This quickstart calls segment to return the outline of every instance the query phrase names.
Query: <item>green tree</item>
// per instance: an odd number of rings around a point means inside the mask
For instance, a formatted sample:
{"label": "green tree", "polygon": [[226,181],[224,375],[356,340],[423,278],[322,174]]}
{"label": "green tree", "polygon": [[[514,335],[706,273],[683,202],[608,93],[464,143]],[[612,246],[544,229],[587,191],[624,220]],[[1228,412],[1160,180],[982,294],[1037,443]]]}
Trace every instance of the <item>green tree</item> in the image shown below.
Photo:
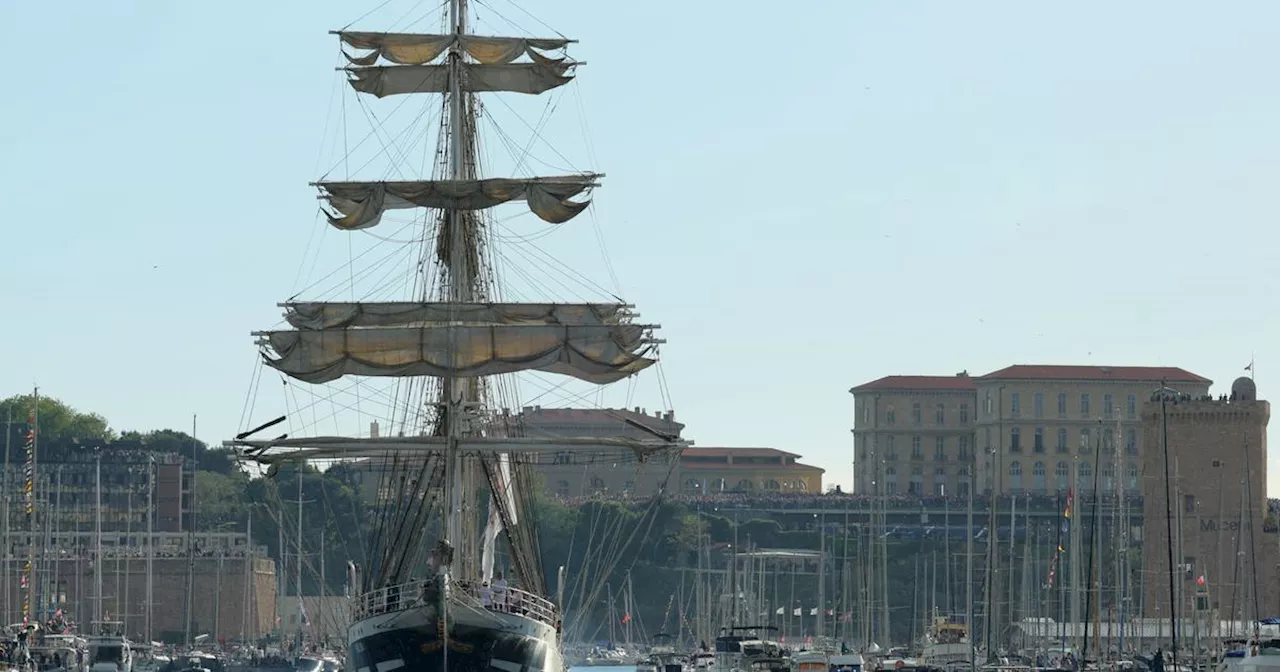
{"label": "green tree", "polygon": [[239,526],[246,518],[247,504],[245,495],[248,479],[244,473],[221,474],[209,471],[197,471],[196,479],[197,530],[211,530],[225,526]]}
{"label": "green tree", "polygon": [[[39,398],[38,411],[38,438],[42,441],[61,441],[75,439],[99,439],[110,440],[116,438],[115,432],[111,430],[106,419],[99,414],[82,412],[57,399],[43,395]],[[0,422],[12,421],[16,425],[25,425],[33,406],[33,394],[12,396],[0,401]]]}
{"label": "green tree", "polygon": [[189,459],[194,453],[198,469],[225,475],[229,475],[237,471],[235,458],[229,450],[209,448],[205,443],[184,432],[170,429],[162,429],[145,432],[131,431],[124,432],[121,438],[130,441],[136,441],[152,452],[173,452]]}

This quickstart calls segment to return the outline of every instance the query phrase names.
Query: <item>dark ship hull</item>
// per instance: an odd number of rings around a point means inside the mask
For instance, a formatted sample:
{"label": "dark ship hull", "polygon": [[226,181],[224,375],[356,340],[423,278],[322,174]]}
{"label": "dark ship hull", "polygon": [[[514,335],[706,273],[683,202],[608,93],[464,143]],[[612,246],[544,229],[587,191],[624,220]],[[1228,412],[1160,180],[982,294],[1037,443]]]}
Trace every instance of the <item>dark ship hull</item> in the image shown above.
{"label": "dark ship hull", "polygon": [[[496,670],[507,672],[562,672],[564,668],[555,608],[548,600],[517,590],[509,590],[502,596],[484,597],[467,585],[453,584],[447,601],[443,599],[434,581],[421,581],[367,593],[357,599],[348,636],[349,671],[354,672],[485,672]],[[442,604],[448,604],[446,618],[442,618]]]}

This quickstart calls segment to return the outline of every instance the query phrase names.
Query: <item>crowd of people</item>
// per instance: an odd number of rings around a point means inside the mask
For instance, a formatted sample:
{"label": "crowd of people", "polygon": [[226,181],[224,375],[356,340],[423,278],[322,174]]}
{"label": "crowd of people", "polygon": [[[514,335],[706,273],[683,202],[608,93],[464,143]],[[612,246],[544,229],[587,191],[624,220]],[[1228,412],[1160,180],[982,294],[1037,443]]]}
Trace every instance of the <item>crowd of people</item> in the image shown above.
{"label": "crowd of people", "polygon": [[[694,507],[711,508],[800,509],[814,508],[858,510],[885,507],[892,509],[942,509],[965,510],[970,498],[963,496],[922,495],[899,493],[885,496],[847,493],[834,491],[825,494],[765,491],[705,494],[662,494],[662,499]],[[1067,498],[1065,494],[1007,494],[996,497],[999,509],[1030,507],[1034,510],[1065,509]],[[625,503],[649,502],[653,497],[631,493],[607,491],[585,496],[556,496],[555,500],[563,505],[578,506],[592,502],[611,501]],[[985,510],[990,506],[991,497],[984,494],[973,497],[974,509]],[[1141,507],[1143,498],[1139,495],[1128,495],[1125,499],[1130,506]],[[1118,500],[1114,494],[1101,496],[1102,504],[1113,504]],[[1093,502],[1092,496],[1072,496],[1073,503]]]}

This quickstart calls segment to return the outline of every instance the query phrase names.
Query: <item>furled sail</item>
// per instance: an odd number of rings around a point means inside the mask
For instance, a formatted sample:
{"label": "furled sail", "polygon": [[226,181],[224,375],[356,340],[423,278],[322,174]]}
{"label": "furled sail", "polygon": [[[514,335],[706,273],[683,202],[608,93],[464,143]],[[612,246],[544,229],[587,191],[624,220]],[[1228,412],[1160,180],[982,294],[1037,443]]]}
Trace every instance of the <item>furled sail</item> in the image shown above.
{"label": "furled sail", "polygon": [[380,302],[358,303],[328,302],[285,303],[285,319],[296,329],[313,330],[352,327],[381,327],[459,323],[477,324],[581,325],[597,325],[616,324],[631,315],[626,304],[608,303],[561,304],[555,303],[481,303],[459,304],[436,302]]}
{"label": "furled sail", "polygon": [[[568,72],[579,63],[565,59],[552,59],[530,51],[532,62],[526,63],[462,64],[461,90],[472,92],[506,92],[536,95],[568,83],[574,78]],[[449,73],[452,66],[441,64],[437,65],[418,65],[351,67],[347,69],[351,86],[359,92],[368,93],[380,98],[388,96],[415,93],[447,93],[450,89]]]}
{"label": "furled sail", "polygon": [[562,223],[571,219],[587,207],[591,201],[576,202],[569,199],[597,185],[601,174],[516,179],[500,178],[477,180],[448,180],[385,182],[317,182],[334,213],[329,215],[329,221],[334,227],[345,230],[356,230],[376,226],[385,210],[419,207],[458,210],[478,210],[517,200],[525,200],[533,213],[546,222]]}
{"label": "furled sail", "polygon": [[325,383],[347,375],[397,377],[422,376],[445,377],[478,377],[534,370],[563,375],[598,384],[616,382],[650,366],[655,361],[644,356],[653,348],[652,327],[638,324],[561,326],[535,325],[391,327],[266,332],[263,356],[268,365],[292,377],[310,383]]}
{"label": "furled sail", "polygon": [[572,41],[564,38],[543,39],[491,37],[470,35],[453,35],[363,32],[338,32],[343,43],[355,49],[366,50],[371,53],[358,56],[343,53],[354,66],[373,66],[379,59],[398,65],[423,65],[435,60],[456,43],[470,56],[479,63],[488,65],[511,63],[523,55],[528,55],[532,58],[539,51],[562,49]]}

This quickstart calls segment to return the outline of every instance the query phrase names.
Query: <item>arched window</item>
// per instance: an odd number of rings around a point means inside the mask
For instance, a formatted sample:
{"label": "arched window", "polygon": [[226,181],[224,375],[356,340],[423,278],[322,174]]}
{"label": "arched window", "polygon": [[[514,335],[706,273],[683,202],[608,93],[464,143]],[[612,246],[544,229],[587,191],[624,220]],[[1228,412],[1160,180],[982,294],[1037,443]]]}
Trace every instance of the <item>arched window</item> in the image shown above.
{"label": "arched window", "polygon": [[780,490],[780,486],[779,482],[775,479],[767,479],[764,484],[764,489],[766,490],[775,491]]}
{"label": "arched window", "polygon": [[754,489],[754,484],[751,480],[747,479],[741,479],[738,483],[735,489],[739,491],[749,491]]}
{"label": "arched window", "polygon": [[1069,479],[1070,475],[1070,468],[1068,463],[1064,461],[1059,461],[1055,469],[1055,484],[1058,491],[1065,492],[1069,489],[1070,485]]}
{"label": "arched window", "polygon": [[724,492],[727,488],[727,481],[723,478],[717,478],[712,481],[711,489],[712,492]]}
{"label": "arched window", "polygon": [[796,490],[802,492],[807,491],[807,482],[801,479],[800,480],[796,480],[794,486]]}
{"label": "arched window", "polygon": [[1038,461],[1033,464],[1033,489],[1036,493],[1043,494],[1046,490],[1046,474],[1044,462]]}
{"label": "arched window", "polygon": [[1020,462],[1016,461],[1012,461],[1009,467],[1009,475],[1010,479],[1009,488],[1014,491],[1020,491],[1022,488],[1022,468]]}
{"label": "arched window", "polygon": [[593,476],[591,479],[591,489],[594,491],[601,491],[605,489],[605,483],[601,478],[597,476]]}

